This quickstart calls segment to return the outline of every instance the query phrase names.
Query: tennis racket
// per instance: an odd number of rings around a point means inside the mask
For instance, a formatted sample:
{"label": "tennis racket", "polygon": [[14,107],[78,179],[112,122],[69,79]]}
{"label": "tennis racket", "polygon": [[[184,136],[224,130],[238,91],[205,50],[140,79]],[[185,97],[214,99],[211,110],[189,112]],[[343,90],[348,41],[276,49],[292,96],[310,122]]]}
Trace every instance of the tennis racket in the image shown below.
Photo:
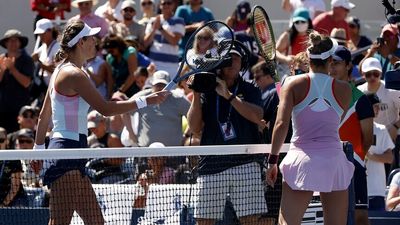
{"label": "tennis racket", "polygon": [[[272,26],[268,15],[262,6],[257,5],[252,8],[251,15],[251,28],[253,32],[256,42],[259,48],[259,52],[266,62],[275,62],[276,50],[276,44]],[[277,74],[274,79],[279,82],[279,77]]]}
{"label": "tennis racket", "polygon": [[[182,62],[181,62],[178,70],[174,78],[163,90],[171,90],[181,81],[194,74],[198,74],[201,72],[208,72],[218,67],[225,59],[229,58],[229,53],[233,46],[234,34],[232,30],[225,23],[218,21],[211,21],[196,29],[195,31],[190,37],[186,45]],[[191,71],[181,75],[184,65],[187,65]]]}

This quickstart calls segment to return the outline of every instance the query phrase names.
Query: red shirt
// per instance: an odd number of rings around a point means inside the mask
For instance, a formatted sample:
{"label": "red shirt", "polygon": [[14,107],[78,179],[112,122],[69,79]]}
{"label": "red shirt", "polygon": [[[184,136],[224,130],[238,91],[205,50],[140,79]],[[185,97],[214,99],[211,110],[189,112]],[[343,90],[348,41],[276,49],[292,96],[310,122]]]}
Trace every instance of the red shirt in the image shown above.
{"label": "red shirt", "polygon": [[297,55],[298,53],[306,51],[307,48],[308,36],[307,34],[303,35],[298,34],[295,38],[292,44],[291,45],[291,55]]}
{"label": "red shirt", "polygon": [[333,20],[332,11],[330,11],[322,13],[315,18],[314,17],[313,24],[314,30],[315,30],[322,34],[329,36],[333,28],[341,28],[345,29],[346,33],[346,39],[349,40],[349,28],[348,24],[345,20],[339,21],[335,21]]}
{"label": "red shirt", "polygon": [[[52,11],[42,10],[38,8],[40,4],[42,4],[47,7],[52,5],[52,2],[54,2],[54,0],[30,0],[31,4],[31,7],[32,11],[37,11],[39,16],[52,20],[54,20],[56,16],[56,12]],[[71,10],[70,6],[71,4],[71,0],[58,0],[59,3],[62,3],[67,4],[68,8],[63,10],[58,11],[60,15],[61,19],[65,19],[64,12],[65,11],[70,12]]]}

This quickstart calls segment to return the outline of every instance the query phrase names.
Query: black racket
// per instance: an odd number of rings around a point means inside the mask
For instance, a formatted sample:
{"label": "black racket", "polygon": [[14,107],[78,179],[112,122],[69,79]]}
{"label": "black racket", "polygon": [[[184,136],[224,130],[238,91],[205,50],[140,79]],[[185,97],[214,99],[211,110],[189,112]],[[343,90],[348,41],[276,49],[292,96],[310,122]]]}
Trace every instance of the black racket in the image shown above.
{"label": "black racket", "polygon": [[[262,6],[257,5],[252,8],[251,14],[251,28],[253,32],[256,42],[259,48],[259,52],[266,62],[275,62],[276,50],[276,44],[272,26],[268,15]],[[274,79],[279,82],[279,77],[277,74]]]}
{"label": "black racket", "polygon": [[[225,23],[218,21],[210,21],[195,31],[190,37],[186,45],[184,57],[174,78],[163,90],[171,90],[181,81],[193,74],[196,74],[202,72],[206,72],[214,69],[229,57],[229,53],[233,45],[234,35],[233,31]],[[190,68],[190,72],[180,75],[185,64]]]}

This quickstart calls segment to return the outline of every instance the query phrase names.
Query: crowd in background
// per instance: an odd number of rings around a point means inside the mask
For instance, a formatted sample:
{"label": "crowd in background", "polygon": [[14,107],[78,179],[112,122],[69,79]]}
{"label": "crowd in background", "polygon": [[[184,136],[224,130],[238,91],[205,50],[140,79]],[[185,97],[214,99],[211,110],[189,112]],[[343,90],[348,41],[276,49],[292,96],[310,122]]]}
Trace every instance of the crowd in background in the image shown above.
{"label": "crowd in background", "polygon": [[[53,21],[57,18],[65,19],[65,15],[75,6],[80,12],[69,20],[81,19],[91,27],[101,27],[96,46],[98,54],[84,66],[84,70],[89,74],[94,86],[105,99],[118,100],[142,96],[161,90],[175,75],[187,41],[193,32],[207,22],[215,19],[212,10],[204,7],[201,0],[180,1],[176,0],[141,0],[139,6],[130,0],[110,0],[99,6],[97,0],[31,0],[31,7],[37,14],[33,24],[37,44],[33,52],[27,52],[25,48],[30,40],[17,30],[11,29],[5,32],[0,42],[6,53],[0,57],[0,149],[32,149],[39,112],[52,74],[57,65],[56,51],[61,47],[57,40],[58,35],[62,35],[61,30]],[[331,37],[354,54],[349,56],[346,52],[339,61],[344,61],[346,70],[350,72],[350,80],[364,93],[375,92],[378,100],[374,102],[376,129],[381,131],[375,138],[386,136],[385,145],[376,146],[367,153],[367,174],[381,175],[385,178],[399,167],[399,155],[400,141],[398,137],[400,104],[400,93],[395,86],[387,88],[385,81],[399,65],[399,31],[397,25],[383,24],[379,39],[362,35],[362,21],[350,13],[355,5],[346,0],[332,0],[329,8],[323,1],[282,0],[282,7],[290,16],[287,30],[277,36],[277,75],[272,64],[262,63],[258,48],[250,28],[249,15],[252,5],[246,1],[239,1],[232,9],[232,14],[225,21],[235,32],[236,39],[240,41],[250,50],[249,65],[250,70],[242,74],[243,79],[255,83],[259,87],[263,102],[264,116],[267,126],[262,132],[263,143],[270,143],[279,100],[275,85],[274,76],[283,77],[307,73],[309,68],[306,51],[309,31],[314,30]],[[106,117],[95,111],[88,113],[88,128],[91,134],[88,138],[90,148],[125,147],[133,146],[148,147],[155,143],[154,147],[188,145],[200,145],[201,133],[193,133],[187,125],[186,116],[194,94],[183,81],[163,104],[138,110],[133,114]],[[160,157],[145,161],[131,161],[127,159],[108,159],[92,161],[88,165],[93,171],[105,170],[93,177],[98,183],[108,183],[123,182],[129,178],[144,187],[151,183],[189,183],[193,160],[178,157],[171,160]],[[1,196],[3,206],[23,204],[14,200],[23,195],[24,187],[42,187],[39,172],[31,169],[28,161],[15,162],[5,165],[11,169],[8,174],[1,174],[1,192],[7,195]],[[387,200],[388,209],[400,210],[400,176],[394,175]],[[386,186],[386,179],[380,179],[374,187]],[[199,46],[206,44],[207,38],[198,39]],[[137,18],[136,13],[140,10],[143,14],[142,18]],[[379,193],[370,193],[371,197],[382,194],[379,188]],[[143,207],[143,202],[137,201],[137,207]],[[368,161],[377,163],[368,167]],[[267,11],[274,10],[264,6]],[[369,184],[377,182],[368,180]]]}

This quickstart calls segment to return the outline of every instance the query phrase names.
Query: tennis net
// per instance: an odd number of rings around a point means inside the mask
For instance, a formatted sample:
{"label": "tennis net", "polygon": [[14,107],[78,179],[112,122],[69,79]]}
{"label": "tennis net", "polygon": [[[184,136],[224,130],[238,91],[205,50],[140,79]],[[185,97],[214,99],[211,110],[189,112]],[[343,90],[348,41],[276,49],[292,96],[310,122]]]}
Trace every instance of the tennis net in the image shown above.
{"label": "tennis net", "polygon": [[[71,224],[178,224],[193,225],[200,220],[213,220],[217,224],[247,224],[257,224],[277,217],[280,199],[280,181],[272,188],[266,186],[264,181],[266,153],[270,151],[270,145],[227,145],[223,146],[201,146],[179,147],[135,148],[59,149],[35,150],[0,150],[2,200],[8,205],[0,209],[0,224],[47,224],[50,216],[58,221],[67,221]],[[287,152],[289,146],[285,144],[281,152]]]}

